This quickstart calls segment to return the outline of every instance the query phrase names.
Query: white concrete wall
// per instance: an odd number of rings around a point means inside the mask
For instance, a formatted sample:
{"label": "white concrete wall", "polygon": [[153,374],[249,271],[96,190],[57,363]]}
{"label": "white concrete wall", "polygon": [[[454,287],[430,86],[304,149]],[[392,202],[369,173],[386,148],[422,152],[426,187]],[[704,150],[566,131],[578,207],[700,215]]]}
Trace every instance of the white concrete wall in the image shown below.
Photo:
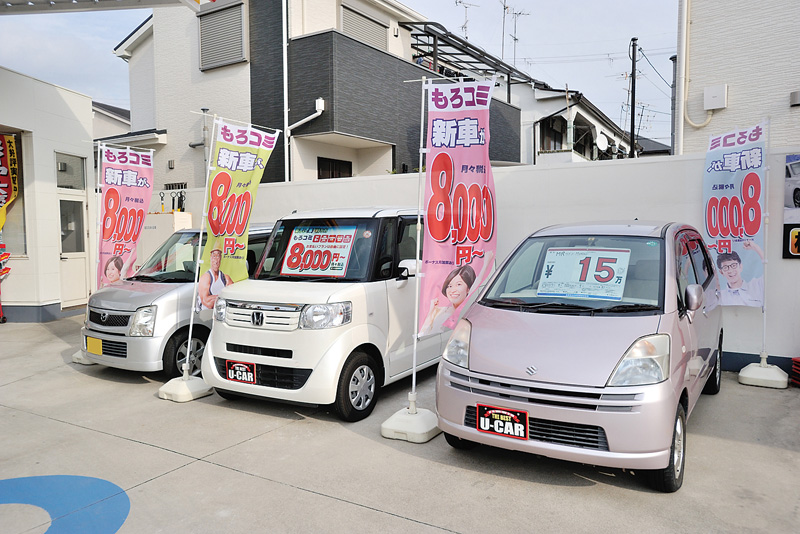
{"label": "white concrete wall", "polygon": [[800,70],[798,66],[800,2],[781,0],[765,0],[756,4],[747,0],[727,0],[722,7],[717,0],[691,0],[689,35],[689,88],[686,102],[689,119],[698,124],[705,121],[706,113],[703,108],[703,88],[723,84],[728,84],[728,107],[714,112],[711,122],[703,128],[697,129],[682,121],[684,129],[684,153],[706,151],[709,136],[752,126],[768,116],[771,120],[771,146],[788,146],[800,142],[800,107],[789,107],[789,93],[800,90]]}
{"label": "white concrete wall", "polygon": [[130,132],[130,126],[125,122],[110,116],[100,111],[93,111],[93,135],[95,139],[124,134]]}
{"label": "white concrete wall", "polygon": [[134,49],[131,57],[128,62],[129,66],[129,77],[131,116],[131,131],[138,131],[156,128],[157,123],[156,116],[155,71],[155,61],[152,33],[148,38],[144,39],[142,43]]}
{"label": "white concrete wall", "polygon": [[[20,256],[17,251],[11,250],[12,256],[8,265],[13,270],[2,286],[2,304],[40,306],[60,302],[60,229],[59,206],[56,183],[56,152],[68,154],[85,158],[88,184],[93,184],[92,111],[90,97],[0,67],[0,84],[5,98],[0,98],[0,121],[4,126],[17,130],[23,130],[22,149],[23,189],[25,208],[24,216],[27,248],[27,254]],[[94,229],[95,206],[90,202],[88,228]]]}
{"label": "white concrete wall", "polygon": [[[671,156],[565,164],[547,167],[523,166],[494,169],[498,209],[498,258],[504,258],[527,235],[541,227],[558,223],[595,220],[626,219],[683,221],[700,228],[703,223],[702,186],[704,153],[677,157]],[[254,220],[260,222],[273,221],[296,210],[351,206],[417,205],[418,174],[406,174],[305,182],[266,184],[260,186],[254,209]],[[800,331],[795,324],[800,312],[800,262],[781,259],[783,196],[783,176],[779,171],[772,173],[769,184],[768,207],[773,216],[767,234],[767,303],[768,307],[767,350],[770,355],[791,357],[800,354]],[[750,354],[760,354],[762,339],[762,317],[759,309],[731,307],[725,309],[725,350]],[[800,153],[800,146],[773,151],[769,160],[772,169],[783,169],[786,153]],[[203,191],[197,190],[189,192],[188,207],[195,214],[194,223],[199,226]]]}

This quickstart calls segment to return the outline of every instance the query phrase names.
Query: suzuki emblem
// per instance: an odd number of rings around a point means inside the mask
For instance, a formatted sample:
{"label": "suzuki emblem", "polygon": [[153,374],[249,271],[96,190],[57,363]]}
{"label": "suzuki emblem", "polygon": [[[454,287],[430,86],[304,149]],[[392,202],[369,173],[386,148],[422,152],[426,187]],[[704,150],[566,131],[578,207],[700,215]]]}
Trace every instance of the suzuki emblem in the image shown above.
{"label": "suzuki emblem", "polygon": [[538,369],[534,366],[530,366],[526,368],[526,370],[527,374],[531,376],[535,375],[538,371]]}
{"label": "suzuki emblem", "polygon": [[263,324],[264,316],[263,318],[263,313],[260,311],[254,311],[251,316],[251,323],[255,326],[262,326]]}

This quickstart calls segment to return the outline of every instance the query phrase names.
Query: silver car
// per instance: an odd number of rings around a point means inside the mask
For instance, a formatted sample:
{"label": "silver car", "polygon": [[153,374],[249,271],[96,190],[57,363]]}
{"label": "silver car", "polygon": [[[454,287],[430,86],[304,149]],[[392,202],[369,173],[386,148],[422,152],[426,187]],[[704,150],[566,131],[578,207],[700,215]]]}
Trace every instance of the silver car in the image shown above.
{"label": "silver car", "polygon": [[[150,257],[133,276],[96,291],[89,299],[84,326],[81,331],[83,340],[82,355],[92,362],[111,367],[142,372],[163,371],[169,378],[181,375],[188,351],[189,323],[193,308],[192,299],[194,292],[195,267],[199,230],[180,230],[168,238]],[[191,375],[199,375],[202,353],[212,325],[211,309],[196,312],[192,332],[193,353],[189,362]],[[250,229],[247,255],[249,272],[254,271],[256,261],[266,245],[273,225],[254,225]],[[202,236],[205,243],[207,234]]]}
{"label": "silver car", "polygon": [[718,284],[711,259],[700,234],[690,225],[636,222],[630,223],[606,223],[547,227],[524,240],[492,277],[483,293],[457,324],[445,349],[437,372],[436,405],[439,426],[451,446],[464,449],[479,443],[582,463],[642,471],[654,488],[668,493],[679,489],[683,481],[686,445],[686,423],[702,391],[713,395],[720,390],[722,347],[721,309],[718,305]]}

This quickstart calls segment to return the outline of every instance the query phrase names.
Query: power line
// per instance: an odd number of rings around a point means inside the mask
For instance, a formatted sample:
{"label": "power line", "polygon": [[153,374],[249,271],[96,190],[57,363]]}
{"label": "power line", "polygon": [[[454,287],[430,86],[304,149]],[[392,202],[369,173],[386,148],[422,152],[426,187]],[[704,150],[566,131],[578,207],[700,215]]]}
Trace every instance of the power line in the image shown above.
{"label": "power line", "polygon": [[642,55],[647,61],[656,73],[669,88],[672,85],[668,82],[666,80],[655,67],[644,52],[642,48],[640,46],[639,51]]}

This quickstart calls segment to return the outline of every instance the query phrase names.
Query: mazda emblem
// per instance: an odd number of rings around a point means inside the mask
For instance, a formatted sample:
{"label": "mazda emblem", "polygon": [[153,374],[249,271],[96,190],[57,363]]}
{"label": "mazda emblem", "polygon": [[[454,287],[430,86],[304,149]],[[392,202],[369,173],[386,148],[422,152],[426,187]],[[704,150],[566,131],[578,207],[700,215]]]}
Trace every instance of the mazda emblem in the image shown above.
{"label": "mazda emblem", "polygon": [[260,311],[253,311],[251,317],[251,323],[255,326],[262,326],[263,324],[264,316],[263,318],[263,313]]}
{"label": "mazda emblem", "polygon": [[526,370],[527,374],[531,376],[535,375],[538,371],[538,369],[534,366],[530,366],[526,368]]}

